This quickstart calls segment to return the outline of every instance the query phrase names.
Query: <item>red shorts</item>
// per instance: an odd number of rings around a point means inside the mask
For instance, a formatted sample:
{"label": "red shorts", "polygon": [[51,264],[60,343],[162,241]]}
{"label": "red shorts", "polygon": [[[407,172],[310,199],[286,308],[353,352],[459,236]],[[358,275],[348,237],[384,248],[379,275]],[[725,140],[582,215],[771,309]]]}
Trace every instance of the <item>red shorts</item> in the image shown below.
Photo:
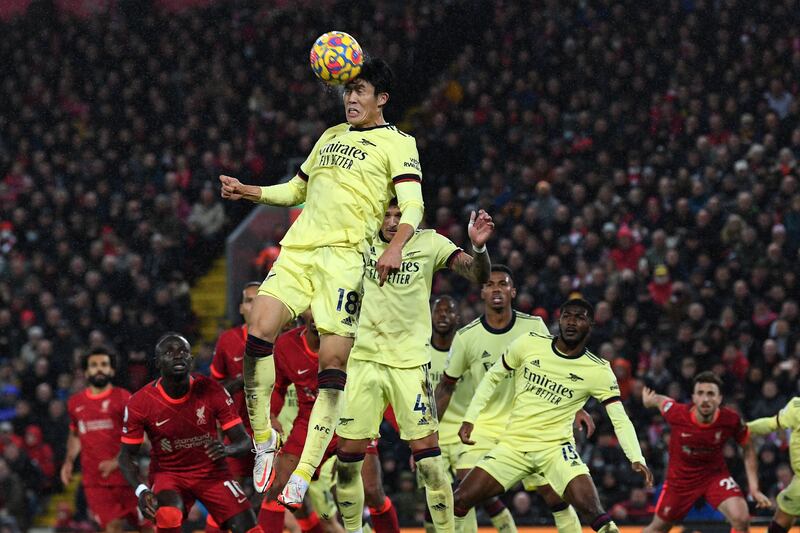
{"label": "red shorts", "polygon": [[211,474],[204,478],[188,478],[185,473],[157,472],[152,475],[153,482],[152,491],[157,494],[165,490],[171,490],[179,493],[184,507],[184,518],[196,500],[200,501],[218,524],[222,524],[234,516],[248,510],[251,506],[247,496],[237,481],[224,474]]}
{"label": "red shorts", "polygon": [[[281,448],[279,453],[293,455],[300,457],[302,453],[308,432],[308,419],[302,419],[298,417],[294,422],[290,434]],[[337,439],[335,434],[325,452],[323,462],[336,453]]]}
{"label": "red shorts", "polygon": [[666,522],[673,523],[682,520],[699,498],[703,497],[715,509],[725,500],[732,497],[743,497],[742,491],[729,472],[720,472],[709,477],[702,483],[679,483],[665,481],[662,491],[656,506],[656,514]]}
{"label": "red shorts", "polygon": [[123,519],[133,526],[139,526],[143,520],[138,511],[138,501],[135,495],[134,489],[127,485],[122,486],[102,486],[84,487],[84,491],[92,518],[99,524],[104,531],[109,523],[118,519]]}

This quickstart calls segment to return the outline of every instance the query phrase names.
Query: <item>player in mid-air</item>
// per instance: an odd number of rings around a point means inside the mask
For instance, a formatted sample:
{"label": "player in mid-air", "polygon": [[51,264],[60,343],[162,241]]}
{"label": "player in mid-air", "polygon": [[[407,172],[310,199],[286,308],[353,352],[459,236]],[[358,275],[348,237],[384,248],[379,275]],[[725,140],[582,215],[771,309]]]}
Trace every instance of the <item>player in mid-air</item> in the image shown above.
{"label": "player in mid-air", "polygon": [[722,449],[731,437],[742,447],[749,492],[759,508],[770,507],[769,499],[760,492],[757,471],[757,453],[749,437],[749,430],[738,413],[722,406],[721,380],[714,372],[706,371],[694,376],[692,404],[682,404],[647,387],[643,389],[642,400],[645,407],[658,408],[671,428],[667,474],[652,522],[643,530],[648,533],[667,532],[688,513],[695,502],[702,497],[713,507],[719,510],[731,525],[733,531],[747,531],[749,526],[749,510],[741,489],[729,472]]}
{"label": "player in mid-air", "polygon": [[792,470],[795,474],[790,484],[778,493],[777,500],[777,508],[768,529],[768,533],[787,533],[794,523],[796,517],[800,516],[800,481],[797,474],[800,470],[800,438],[796,434],[800,429],[800,397],[794,397],[774,416],[761,418],[748,422],[747,426],[752,435],[763,435],[773,432],[787,429],[791,430],[789,451]]}
{"label": "player in mid-air", "polygon": [[[393,74],[384,60],[372,58],[364,62],[359,75],[344,87],[343,100],[346,122],[328,129],[322,134],[295,176],[287,183],[265,187],[244,185],[233,177],[221,176],[223,198],[237,200],[242,198],[271,205],[292,206],[305,202],[304,208],[281,242],[281,252],[254,300],[246,347],[244,382],[249,415],[254,433],[255,449],[254,485],[259,492],[266,491],[279,436],[270,428],[269,403],[275,377],[273,345],[284,324],[310,307],[322,336],[319,354],[319,394],[310,418],[308,439],[299,463],[284,490],[300,500],[332,437],[340,414],[346,378],[347,361],[356,331],[365,254],[380,225],[385,208],[392,197],[396,197],[404,214],[395,236],[374,265],[382,285],[390,273],[401,267],[403,249],[422,219],[421,169],[415,139],[385,121],[383,111],[392,93]],[[291,506],[297,503],[294,499],[284,502]]]}
{"label": "player in mid-air", "polygon": [[449,475],[442,459],[437,436],[438,423],[428,376],[430,353],[431,324],[429,301],[433,276],[436,271],[447,268],[474,282],[481,283],[488,278],[491,265],[485,245],[495,227],[489,215],[483,211],[471,214],[468,229],[474,255],[467,254],[448,239],[431,230],[417,230],[405,248],[400,268],[390,274],[383,287],[376,263],[401,230],[404,214],[396,202],[389,202],[380,230],[370,249],[364,281],[364,295],[356,341],[349,362],[350,381],[346,394],[347,400],[336,431],[339,438],[337,453],[337,500],[346,530],[359,533],[362,529],[361,507],[364,501],[361,474],[368,443],[379,436],[379,427],[387,404],[392,406],[399,428],[400,437],[409,443],[419,475],[425,488],[428,508],[438,531],[453,531],[452,492]]}
{"label": "player in mid-air", "polygon": [[[263,533],[250,506],[248,497],[229,471],[225,458],[249,452],[251,442],[239,416],[232,410],[233,400],[224,388],[213,379],[191,373],[193,359],[188,341],[178,333],[167,333],[158,340],[155,349],[156,365],[160,372],[160,378],[146,385],[131,397],[125,409],[119,466],[128,483],[135,488],[139,507],[146,518],[154,520],[159,533],[181,533],[183,520],[195,501],[199,499],[222,529],[238,533]],[[151,444],[150,487],[142,482],[134,459],[147,434]],[[217,430],[218,423],[230,443],[226,445],[219,440]]]}
{"label": "player in mid-air", "polygon": [[[484,314],[458,331],[455,335],[441,380],[436,390],[437,407],[441,418],[453,422],[445,425],[445,431],[458,431],[476,387],[491,366],[498,360],[511,342],[519,336],[534,332],[544,335],[550,334],[542,319],[513,310],[513,302],[516,292],[511,272],[505,265],[493,265],[490,278],[482,287],[481,294],[484,304]],[[480,415],[471,445],[458,448],[456,463],[457,479],[462,480],[496,444],[503,433],[510,414],[514,392],[513,375],[509,372],[497,387],[488,407]],[[525,489],[539,492],[553,515],[557,528],[563,533],[580,531],[580,523],[573,509],[555,494],[544,479],[534,475],[524,480]],[[483,506],[498,531],[515,532],[516,528],[512,515],[499,498],[493,497],[479,503]],[[471,530],[476,527],[473,513],[463,521],[463,527]],[[576,420],[591,425],[591,417],[580,409]],[[444,435],[448,442],[453,440],[452,432]]]}
{"label": "player in mid-air", "polygon": [[74,394],[68,401],[68,411],[70,418],[70,430],[67,441],[65,459],[60,474],[62,483],[66,486],[71,480],[75,461],[80,453],[84,489],[91,515],[105,532],[122,532],[126,521],[132,525],[142,524],[142,531],[150,531],[151,527],[142,523],[137,508],[137,498],[118,468],[117,454],[120,448],[120,438],[122,434],[124,408],[131,395],[127,390],[113,385],[112,380],[115,375],[115,355],[109,348],[95,348],[82,357],[81,362],[88,386],[84,391]]}
{"label": "player in mid-air", "polygon": [[622,448],[635,470],[643,475],[648,486],[652,486],[652,475],[645,464],[635,430],[622,405],[616,378],[608,362],[589,352],[586,347],[592,325],[593,308],[587,301],[575,298],[561,305],[559,321],[560,332],[557,337],[532,331],[515,339],[484,376],[476,390],[459,432],[462,442],[470,445],[472,432],[478,432],[486,411],[492,409],[491,402],[499,385],[510,378],[514,383],[511,413],[496,446],[486,454],[462,481],[455,493],[455,514],[459,523],[471,507],[489,497],[501,494],[521,480],[535,473],[544,478],[558,495],[575,507],[581,517],[596,531],[606,533],[619,531],[616,525],[602,508],[597,491],[587,468],[576,451],[573,432],[573,418],[590,396],[604,404]]}
{"label": "player in mid-air", "polygon": [[[288,435],[276,458],[273,481],[268,487],[259,515],[259,522],[266,533],[280,533],[283,529],[284,507],[276,504],[276,499],[300,459],[308,430],[309,418],[318,390],[317,374],[320,339],[311,310],[302,313],[303,325],[281,335],[275,344],[276,382],[271,405],[274,414],[280,411],[288,388],[294,384],[298,397],[298,411]],[[376,533],[399,533],[398,518],[390,499],[385,495],[380,478],[380,466],[376,446],[368,447],[364,484],[367,504]],[[309,526],[308,531],[316,532],[324,526],[328,531],[339,526],[336,520],[336,506],[332,498],[328,497],[329,487],[325,486],[325,481],[316,479],[311,482],[306,500],[310,499],[315,512],[297,519],[301,526]],[[337,443],[335,437],[324,454],[323,464],[334,458]],[[306,510],[300,506],[298,513]]]}

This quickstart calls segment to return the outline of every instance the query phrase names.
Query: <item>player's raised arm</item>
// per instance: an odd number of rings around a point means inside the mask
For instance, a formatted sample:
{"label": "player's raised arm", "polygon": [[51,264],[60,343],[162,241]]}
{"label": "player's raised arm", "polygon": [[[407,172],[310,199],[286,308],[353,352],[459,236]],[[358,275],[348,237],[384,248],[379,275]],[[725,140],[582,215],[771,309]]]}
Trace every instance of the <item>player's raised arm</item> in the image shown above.
{"label": "player's raised arm", "polygon": [[489,280],[491,268],[491,262],[485,245],[494,231],[494,223],[490,215],[481,209],[477,214],[473,210],[468,226],[468,232],[472,245],[474,256],[462,251],[454,258],[449,266],[453,271],[474,282],[482,284]]}
{"label": "player's raised arm", "polygon": [[645,407],[650,408],[657,408],[661,410],[666,402],[673,401],[670,397],[656,393],[653,389],[645,386],[642,392],[642,402]]}
{"label": "player's raised arm", "polygon": [[476,443],[469,439],[475,422],[480,414],[486,406],[499,383],[504,379],[507,373],[513,369],[506,360],[506,355],[510,352],[510,348],[507,353],[500,357],[486,373],[478,386],[466,412],[464,418],[459,434],[461,441],[465,444],[472,445]]}
{"label": "player's raised arm", "polygon": [[245,199],[253,202],[277,206],[294,206],[303,202],[306,198],[307,182],[300,173],[287,182],[263,187],[243,184],[236,178],[220,174],[221,192],[222,198],[235,201]]}

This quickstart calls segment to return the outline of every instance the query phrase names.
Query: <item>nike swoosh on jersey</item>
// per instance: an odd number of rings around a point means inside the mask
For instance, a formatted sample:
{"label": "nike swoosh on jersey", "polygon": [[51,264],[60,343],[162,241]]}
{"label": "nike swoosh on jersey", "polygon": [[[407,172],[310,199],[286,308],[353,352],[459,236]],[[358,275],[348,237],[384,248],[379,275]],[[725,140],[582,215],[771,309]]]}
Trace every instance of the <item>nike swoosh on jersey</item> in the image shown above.
{"label": "nike swoosh on jersey", "polygon": [[155,424],[156,427],[159,427],[168,422],[171,419],[164,419],[166,420],[158,421]]}
{"label": "nike swoosh on jersey", "polygon": [[243,356],[241,357],[237,357],[239,358],[235,357],[234,356],[233,361],[236,362],[242,361],[244,357]]}
{"label": "nike swoosh on jersey", "polygon": [[310,370],[308,369],[297,370],[298,375],[300,375],[304,374]]}
{"label": "nike swoosh on jersey", "polygon": [[78,412],[79,412],[85,409],[86,406],[79,406],[77,407],[76,407],[75,411]]}
{"label": "nike swoosh on jersey", "polygon": [[683,433],[682,431],[681,436],[681,437],[688,438],[686,437],[690,437],[693,435],[690,433]]}

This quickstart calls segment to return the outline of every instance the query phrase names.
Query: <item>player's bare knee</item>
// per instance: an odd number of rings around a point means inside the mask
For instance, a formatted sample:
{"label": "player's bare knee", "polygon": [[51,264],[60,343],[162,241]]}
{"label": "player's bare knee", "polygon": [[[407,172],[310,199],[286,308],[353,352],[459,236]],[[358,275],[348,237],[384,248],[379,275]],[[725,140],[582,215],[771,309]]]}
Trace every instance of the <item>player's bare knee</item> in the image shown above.
{"label": "player's bare knee", "polygon": [[733,530],[739,532],[743,532],[749,530],[749,513],[747,512],[742,513],[742,512],[737,510],[730,518],[730,522]]}

